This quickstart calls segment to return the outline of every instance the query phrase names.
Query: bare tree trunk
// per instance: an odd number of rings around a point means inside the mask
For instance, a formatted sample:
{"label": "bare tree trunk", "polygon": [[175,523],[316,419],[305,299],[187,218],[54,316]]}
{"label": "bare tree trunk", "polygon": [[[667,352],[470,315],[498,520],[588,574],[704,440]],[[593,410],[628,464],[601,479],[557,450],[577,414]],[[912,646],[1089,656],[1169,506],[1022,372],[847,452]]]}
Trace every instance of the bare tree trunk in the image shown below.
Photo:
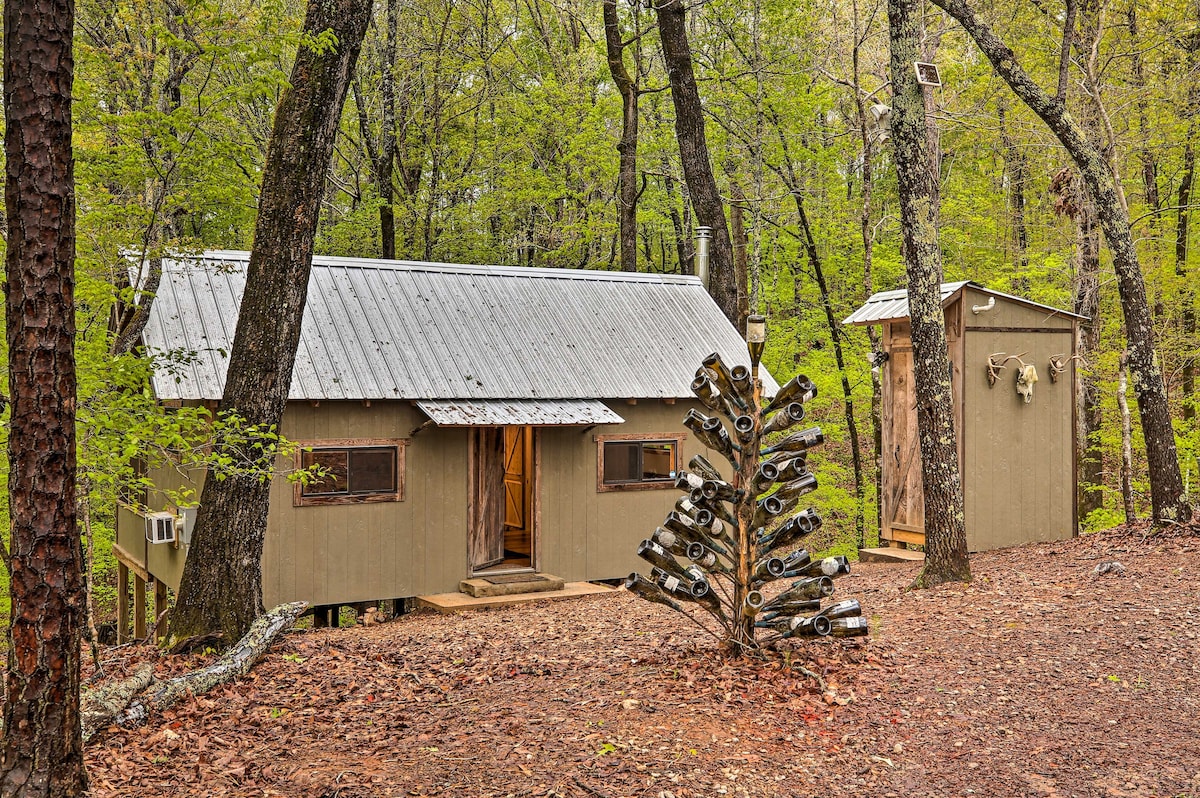
{"label": "bare tree trunk", "polygon": [[1080,518],[1103,507],[1104,485],[1103,447],[1099,438],[1103,417],[1095,364],[1099,357],[1102,322],[1100,318],[1100,237],[1094,204],[1082,186],[1074,185],[1068,188],[1075,196],[1076,248],[1073,311],[1087,318],[1079,324],[1076,351],[1085,365],[1079,371],[1077,403],[1077,445],[1079,449],[1078,501]]}
{"label": "bare tree trunk", "polygon": [[[869,297],[874,293],[873,270],[873,242],[874,238],[873,215],[873,161],[875,153],[875,134],[868,122],[868,113],[864,98],[865,93],[861,85],[861,50],[867,34],[860,28],[858,1],[854,0],[853,6],[855,43],[852,50],[853,90],[862,148],[859,225],[863,249],[863,299]],[[881,461],[882,439],[881,406],[881,376],[872,368],[870,375],[872,388],[871,415],[876,516],[875,523],[877,528],[881,527]],[[881,334],[878,325],[867,325],[867,333],[871,352],[881,352]]]}
{"label": "bare tree trunk", "polygon": [[935,177],[930,164],[924,100],[912,64],[918,60],[922,0],[888,0],[893,90],[892,139],[894,143],[903,233],[902,250],[908,273],[908,298],[913,353],[914,385],[920,444],[925,515],[925,565],[915,584],[926,587],[949,581],[964,581],[970,578],[965,529],[962,486],[958,458],[946,336],[940,290],[942,271],[937,235],[938,209],[934,187]]}
{"label": "bare tree trunk", "polygon": [[1121,420],[1122,440],[1121,483],[1121,491],[1126,523],[1133,523],[1136,519],[1136,511],[1133,494],[1132,481],[1133,462],[1132,449],[1132,427],[1129,409],[1126,397],[1128,356],[1127,352],[1122,352],[1119,361],[1117,400]]}
{"label": "bare tree trunk", "polygon": [[750,300],[748,288],[749,280],[748,259],[748,237],[746,232],[744,219],[746,198],[739,184],[731,178],[730,183],[731,198],[730,209],[730,220],[735,282],[737,290],[737,317],[734,322],[735,329],[744,330],[747,317],[750,313]]}
{"label": "bare tree trunk", "polygon": [[1193,513],[1185,495],[1163,377],[1154,354],[1154,332],[1145,286],[1131,231],[1129,217],[1108,160],[1087,139],[1083,131],[1067,111],[1064,100],[1042,90],[1018,64],[1014,52],[991,31],[962,0],[933,0],[934,4],[954,17],[966,30],[996,70],[1024,103],[1045,122],[1077,164],[1097,209],[1099,221],[1110,249],[1119,290],[1129,346],[1129,366],[1137,398],[1146,447],[1154,521],[1160,523],[1190,519]]}
{"label": "bare tree trunk", "polygon": [[[288,395],[306,298],[316,227],[328,168],[344,101],[370,14],[371,0],[310,0],[304,30],[311,37],[331,30],[338,46],[319,51],[302,46],[293,69],[290,86],[279,102],[265,170],[255,237],[220,411],[262,428],[278,430]],[[210,471],[203,488],[191,546],[171,620],[172,633],[181,638],[220,630],[230,642],[241,638],[262,610],[261,558],[268,511],[270,483],[250,474],[216,479]]]}
{"label": "bare tree trunk", "polygon": [[684,7],[681,0],[668,0],[655,7],[675,112],[675,125],[682,166],[691,202],[699,224],[712,228],[709,292],[730,321],[736,323],[738,309],[731,240],[724,212],[724,206],[715,179],[707,147],[703,110],[692,66],[691,51],[686,32]]}
{"label": "bare tree trunk", "polygon": [[72,108],[74,3],[70,0],[6,0],[4,8],[3,99],[5,120],[6,296],[10,415],[8,439],[10,539],[8,557],[11,603],[0,759],[0,796],[78,797],[87,791],[80,726],[80,643],[86,611],[76,513],[75,360],[75,199],[72,140]]}
{"label": "bare tree trunk", "polygon": [[1009,132],[1007,124],[1005,103],[1001,98],[997,109],[1000,135],[1004,154],[1004,168],[1008,183],[1010,212],[1016,253],[1015,262],[1022,284],[1028,280],[1025,274],[1028,264],[1027,250],[1028,238],[1025,214],[1026,206],[1026,186],[1028,178],[1028,162]]}
{"label": "bare tree trunk", "polygon": [[385,259],[394,259],[396,255],[393,173],[397,147],[396,126],[396,90],[394,74],[394,62],[397,46],[398,0],[386,0],[386,24],[385,47],[381,63],[381,88],[383,108],[379,159],[376,166],[376,171],[380,201],[381,256]]}
{"label": "bare tree trunk", "polygon": [[865,541],[865,488],[858,430],[852,392],[845,364],[842,329],[834,313],[827,282],[800,192],[792,190],[803,236],[802,242],[810,264],[813,268],[833,346],[843,394],[843,407],[852,459],[856,501],[855,526],[857,547],[861,548]]}
{"label": "bare tree trunk", "polygon": [[637,271],[637,198],[638,98],[637,80],[627,70],[624,61],[624,45],[617,10],[616,0],[602,0],[607,59],[610,72],[622,99],[622,134],[617,146],[619,158],[617,204],[621,270],[629,272]]}
{"label": "bare tree trunk", "polygon": [[1183,169],[1178,190],[1175,253],[1175,273],[1181,279],[1182,327],[1186,355],[1182,370],[1183,420],[1193,422],[1196,416],[1195,382],[1196,366],[1196,324],[1195,291],[1188,277],[1190,205],[1195,169],[1195,157],[1194,140],[1196,128],[1196,117],[1192,115],[1183,155]]}
{"label": "bare tree trunk", "polygon": [[1135,93],[1140,144],[1137,155],[1141,165],[1144,199],[1152,214],[1149,218],[1151,225],[1156,225],[1157,213],[1161,205],[1158,183],[1157,161],[1150,145],[1152,129],[1148,119],[1148,94],[1137,17],[1138,3],[1131,3],[1127,10],[1128,28],[1132,45],[1131,54],[1131,68]]}

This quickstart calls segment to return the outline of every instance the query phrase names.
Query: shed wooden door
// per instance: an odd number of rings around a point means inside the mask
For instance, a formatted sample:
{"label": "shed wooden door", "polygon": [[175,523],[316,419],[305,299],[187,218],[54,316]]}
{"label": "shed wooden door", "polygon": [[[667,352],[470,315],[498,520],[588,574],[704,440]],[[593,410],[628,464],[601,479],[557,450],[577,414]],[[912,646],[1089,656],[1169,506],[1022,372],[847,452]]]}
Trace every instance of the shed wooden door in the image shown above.
{"label": "shed wooden door", "polygon": [[898,346],[891,349],[888,363],[889,379],[884,381],[885,390],[891,394],[883,397],[883,406],[889,417],[884,420],[884,471],[890,475],[882,487],[882,535],[889,539],[911,543],[924,544],[924,515],[919,442],[913,385],[912,346]]}
{"label": "shed wooden door", "polygon": [[505,437],[500,427],[480,427],[471,429],[471,485],[468,539],[468,547],[471,570],[479,570],[499,564],[504,558],[505,478]]}
{"label": "shed wooden door", "polygon": [[[521,537],[519,533],[528,533],[531,529],[530,519],[531,513],[531,475],[532,427],[504,427],[504,483],[505,505],[504,524],[507,538]],[[508,545],[507,548],[517,551],[523,551],[519,546]]]}

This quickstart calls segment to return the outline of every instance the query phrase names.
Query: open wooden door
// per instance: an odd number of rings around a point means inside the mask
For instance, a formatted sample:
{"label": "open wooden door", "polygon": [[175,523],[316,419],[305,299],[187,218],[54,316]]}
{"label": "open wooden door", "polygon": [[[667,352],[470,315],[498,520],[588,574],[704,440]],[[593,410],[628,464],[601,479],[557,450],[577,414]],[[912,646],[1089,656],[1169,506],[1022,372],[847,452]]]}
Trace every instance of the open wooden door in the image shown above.
{"label": "open wooden door", "polygon": [[533,567],[533,445],[534,427],[504,427],[504,492],[505,496],[504,541],[505,555],[515,567]]}
{"label": "open wooden door", "polygon": [[471,570],[476,571],[499,565],[504,559],[505,485],[504,443],[505,437],[501,427],[478,427],[471,430],[470,465],[470,477],[471,481],[468,538],[468,549]]}
{"label": "open wooden door", "polygon": [[911,345],[890,347],[887,378],[884,382],[883,456],[886,461],[883,465],[885,476],[882,487],[882,516],[881,537],[898,542],[924,545],[924,513],[919,436],[914,405],[912,353]]}

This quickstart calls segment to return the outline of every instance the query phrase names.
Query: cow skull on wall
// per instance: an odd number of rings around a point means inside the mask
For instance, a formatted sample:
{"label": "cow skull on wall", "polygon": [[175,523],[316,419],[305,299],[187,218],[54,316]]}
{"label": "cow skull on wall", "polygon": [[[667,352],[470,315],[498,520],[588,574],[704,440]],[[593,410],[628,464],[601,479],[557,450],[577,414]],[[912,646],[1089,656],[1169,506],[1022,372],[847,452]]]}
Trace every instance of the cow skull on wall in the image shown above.
{"label": "cow skull on wall", "polygon": [[1007,355],[1001,352],[989,355],[987,365],[987,374],[989,385],[993,386],[1000,373],[1010,360],[1016,360],[1019,365],[1016,378],[1016,389],[1018,394],[1023,397],[1025,403],[1032,402],[1033,385],[1039,380],[1034,364],[1025,364],[1022,358],[1026,353],[1018,355]]}
{"label": "cow skull on wall", "polygon": [[1017,393],[1023,397],[1025,403],[1030,403],[1032,400],[1034,383],[1038,382],[1038,376],[1034,364],[1025,364],[1018,359],[1020,366],[1017,371],[1016,386]]}

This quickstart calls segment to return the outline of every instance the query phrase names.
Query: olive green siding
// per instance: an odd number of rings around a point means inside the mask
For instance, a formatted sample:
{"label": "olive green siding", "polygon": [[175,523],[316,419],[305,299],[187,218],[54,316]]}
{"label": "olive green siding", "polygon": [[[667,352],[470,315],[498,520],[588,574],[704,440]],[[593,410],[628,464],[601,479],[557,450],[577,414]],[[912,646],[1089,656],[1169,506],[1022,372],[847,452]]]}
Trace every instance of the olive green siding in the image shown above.
{"label": "olive green siding", "polygon": [[[608,403],[627,423],[597,426],[589,429],[563,427],[539,429],[541,483],[535,488],[540,496],[538,525],[541,569],[569,580],[591,580],[623,577],[635,570],[647,570],[645,562],[636,557],[636,546],[659,526],[681,493],[673,487],[649,490],[598,492],[596,435],[682,433],[682,419],[692,403],[678,403],[671,406],[651,399],[632,406],[621,403]],[[690,435],[683,442],[681,461],[683,468],[694,454],[706,454],[719,469],[726,461],[702,448]]]}
{"label": "olive green siding", "polygon": [[[1056,382],[1051,382],[1048,365],[1050,356],[1073,351],[1071,327],[1053,332],[969,332],[966,338],[966,378],[964,382],[964,496],[968,549],[979,551],[1037,541],[1057,540],[1071,537],[1074,531],[1075,475],[1073,437],[1073,362]],[[1015,390],[1016,362],[1001,372],[994,386],[988,385],[986,363],[989,355],[998,352],[1025,354],[1022,359],[1036,366],[1040,380],[1034,385],[1032,402],[1026,404]]]}
{"label": "olive green siding", "polygon": [[[281,429],[286,439],[310,443],[351,439],[407,439],[401,502],[295,507],[293,485],[280,476],[273,484],[263,560],[264,602],[269,605],[300,598],[318,606],[454,591],[468,574],[468,429],[422,426],[427,417],[407,402],[381,400],[368,405],[358,402],[289,403]],[[627,422],[613,426],[538,428],[535,440],[535,564],[539,569],[573,581],[619,578],[644,565],[635,555],[637,543],[650,534],[670,510],[679,492],[673,488],[598,493],[596,435],[633,434],[683,434],[682,418],[691,404],[643,400],[636,404],[608,403]],[[146,544],[142,519],[125,509],[119,513],[118,543],[155,576],[174,588],[179,584],[187,548]],[[180,487],[184,481],[174,472],[161,469],[150,475],[161,486]],[[681,462],[702,451],[689,436],[684,441]],[[151,507],[163,508],[165,501],[151,497]],[[202,474],[195,474],[197,495]]]}
{"label": "olive green siding", "polygon": [[[1046,330],[1071,330],[1073,326],[1072,318],[1049,309],[1020,303],[997,296],[995,305],[991,310],[974,313],[972,307],[986,305],[992,294],[983,289],[968,286],[962,291],[963,315],[967,329],[982,327],[995,328],[1016,328]],[[1025,349],[1016,349],[1008,354],[1018,354]],[[1039,375],[1044,370],[1040,363],[1038,367]],[[1021,344],[1025,339],[1020,339],[1014,343]]]}
{"label": "olive green siding", "polygon": [[[1071,537],[1076,529],[1076,476],[1074,431],[1075,361],[1068,361],[1065,372],[1051,381],[1050,357],[1074,354],[1075,319],[1055,311],[997,296],[993,308],[974,313],[973,306],[986,306],[991,293],[970,285],[946,303],[946,321],[962,479],[967,543],[971,552]],[[893,355],[885,367],[884,448],[883,481],[883,538],[921,543],[924,523],[919,450],[912,459],[905,454],[916,442],[916,420],[911,391],[911,361],[907,319],[885,323],[884,348]],[[1007,362],[993,387],[988,383],[988,360],[991,355],[1018,356],[1037,370],[1032,402],[1026,404],[1016,390],[1017,360]]]}

